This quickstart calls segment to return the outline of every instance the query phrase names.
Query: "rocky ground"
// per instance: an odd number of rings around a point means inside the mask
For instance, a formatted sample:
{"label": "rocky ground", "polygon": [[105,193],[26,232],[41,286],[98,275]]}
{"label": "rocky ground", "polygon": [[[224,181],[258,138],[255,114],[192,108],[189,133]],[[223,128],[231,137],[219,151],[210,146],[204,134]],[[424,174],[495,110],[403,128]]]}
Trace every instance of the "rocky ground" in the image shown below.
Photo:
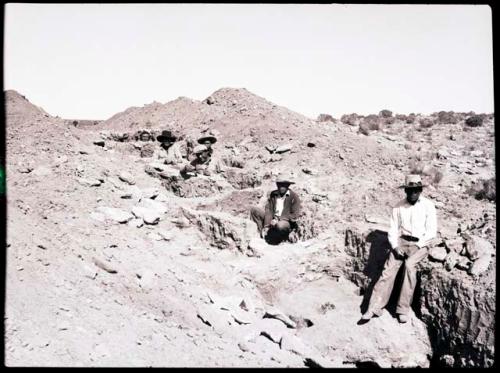
{"label": "rocky ground", "polygon": [[[403,115],[345,116],[339,120],[323,114],[316,121],[269,102],[243,89],[223,88],[201,102],[182,97],[166,104],[156,103],[128,109],[104,121],[75,121],[51,116],[15,91],[5,91],[7,118],[7,272],[5,330],[5,363],[9,366],[81,366],[366,367],[491,366],[494,358],[496,234],[494,127],[493,115],[482,115],[483,125],[471,126],[466,123],[475,113],[436,113],[432,115]],[[433,256],[423,262],[410,323],[401,326],[390,310],[366,325],[357,325],[373,282],[381,270],[387,249],[386,231],[391,207],[403,196],[399,186],[408,172],[420,173],[429,186],[424,193],[435,201],[438,211],[439,235]],[[158,144],[136,141],[135,136],[142,129],[155,134],[170,128],[183,142],[212,132],[218,138],[213,154],[227,163],[225,173],[180,183],[175,179],[178,169],[147,156],[146,147]],[[273,176],[283,172],[291,174],[298,183],[292,187],[302,197],[304,209],[298,243],[272,246],[261,240],[247,214],[251,205],[263,206],[266,195],[273,187]]]}

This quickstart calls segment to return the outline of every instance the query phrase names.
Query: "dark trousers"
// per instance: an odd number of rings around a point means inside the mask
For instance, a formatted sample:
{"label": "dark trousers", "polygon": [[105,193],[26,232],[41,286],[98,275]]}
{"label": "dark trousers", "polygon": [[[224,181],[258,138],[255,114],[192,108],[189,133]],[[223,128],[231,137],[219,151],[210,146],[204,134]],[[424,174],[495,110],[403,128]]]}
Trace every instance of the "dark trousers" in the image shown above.
{"label": "dark trousers", "polygon": [[[269,227],[268,235],[272,237],[274,236],[274,240],[281,241],[288,238],[288,234],[289,234],[291,230],[291,225],[289,221],[283,220],[278,220],[278,223],[273,227]],[[250,211],[250,216],[251,220],[255,222],[257,225],[259,233],[261,232],[264,227],[264,220],[265,212],[262,208],[254,207]]]}

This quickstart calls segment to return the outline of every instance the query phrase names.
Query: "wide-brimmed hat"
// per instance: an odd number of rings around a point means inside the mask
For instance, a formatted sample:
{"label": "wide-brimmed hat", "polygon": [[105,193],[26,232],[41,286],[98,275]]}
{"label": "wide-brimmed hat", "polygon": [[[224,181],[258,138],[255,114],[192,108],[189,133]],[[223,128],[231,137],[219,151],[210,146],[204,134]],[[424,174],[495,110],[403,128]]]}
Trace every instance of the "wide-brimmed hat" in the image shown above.
{"label": "wide-brimmed hat", "polygon": [[193,153],[196,154],[203,153],[201,152],[206,151],[209,149],[204,145],[198,145],[193,148]]}
{"label": "wide-brimmed hat", "polygon": [[162,142],[173,142],[177,140],[177,137],[171,134],[173,133],[169,130],[163,130],[161,134],[162,135],[157,136],[157,141]]}
{"label": "wide-brimmed hat", "polygon": [[216,142],[217,140],[215,136],[207,135],[209,136],[204,136],[198,139],[197,142],[200,144],[205,144],[206,142],[210,142],[212,144]]}
{"label": "wide-brimmed hat", "polygon": [[404,185],[401,185],[400,188],[421,188],[427,186],[422,183],[421,175],[416,174],[405,175],[405,180]]}
{"label": "wide-brimmed hat", "polygon": [[295,184],[294,180],[293,182],[293,177],[286,175],[281,174],[276,177],[275,182],[277,184],[286,184],[290,185],[291,184]]}

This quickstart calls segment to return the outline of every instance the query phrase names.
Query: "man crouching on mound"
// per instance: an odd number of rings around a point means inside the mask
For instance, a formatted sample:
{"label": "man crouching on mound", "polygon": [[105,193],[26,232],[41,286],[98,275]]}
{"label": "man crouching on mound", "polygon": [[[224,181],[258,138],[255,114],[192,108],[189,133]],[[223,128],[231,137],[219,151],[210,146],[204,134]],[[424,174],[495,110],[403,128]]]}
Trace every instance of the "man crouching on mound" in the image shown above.
{"label": "man crouching on mound", "polygon": [[295,183],[288,178],[280,177],[276,181],[277,189],[271,192],[264,210],[257,207],[253,207],[250,212],[250,218],[256,223],[261,236],[263,238],[270,243],[277,244],[287,239],[292,242],[296,242],[298,239],[296,229],[296,222],[301,211],[301,202],[299,197],[296,193],[289,189],[290,185]]}

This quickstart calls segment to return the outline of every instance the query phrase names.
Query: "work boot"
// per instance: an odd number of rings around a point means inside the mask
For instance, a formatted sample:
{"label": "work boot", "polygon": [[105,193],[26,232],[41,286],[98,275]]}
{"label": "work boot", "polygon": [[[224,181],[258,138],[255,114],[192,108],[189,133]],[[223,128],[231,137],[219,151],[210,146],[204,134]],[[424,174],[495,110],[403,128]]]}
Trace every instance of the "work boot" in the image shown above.
{"label": "work boot", "polygon": [[374,317],[378,317],[381,315],[382,311],[383,310],[368,310],[367,312],[362,315],[361,320],[368,320]]}
{"label": "work boot", "polygon": [[398,319],[400,323],[406,323],[408,320],[408,316],[404,314],[398,314]]}

